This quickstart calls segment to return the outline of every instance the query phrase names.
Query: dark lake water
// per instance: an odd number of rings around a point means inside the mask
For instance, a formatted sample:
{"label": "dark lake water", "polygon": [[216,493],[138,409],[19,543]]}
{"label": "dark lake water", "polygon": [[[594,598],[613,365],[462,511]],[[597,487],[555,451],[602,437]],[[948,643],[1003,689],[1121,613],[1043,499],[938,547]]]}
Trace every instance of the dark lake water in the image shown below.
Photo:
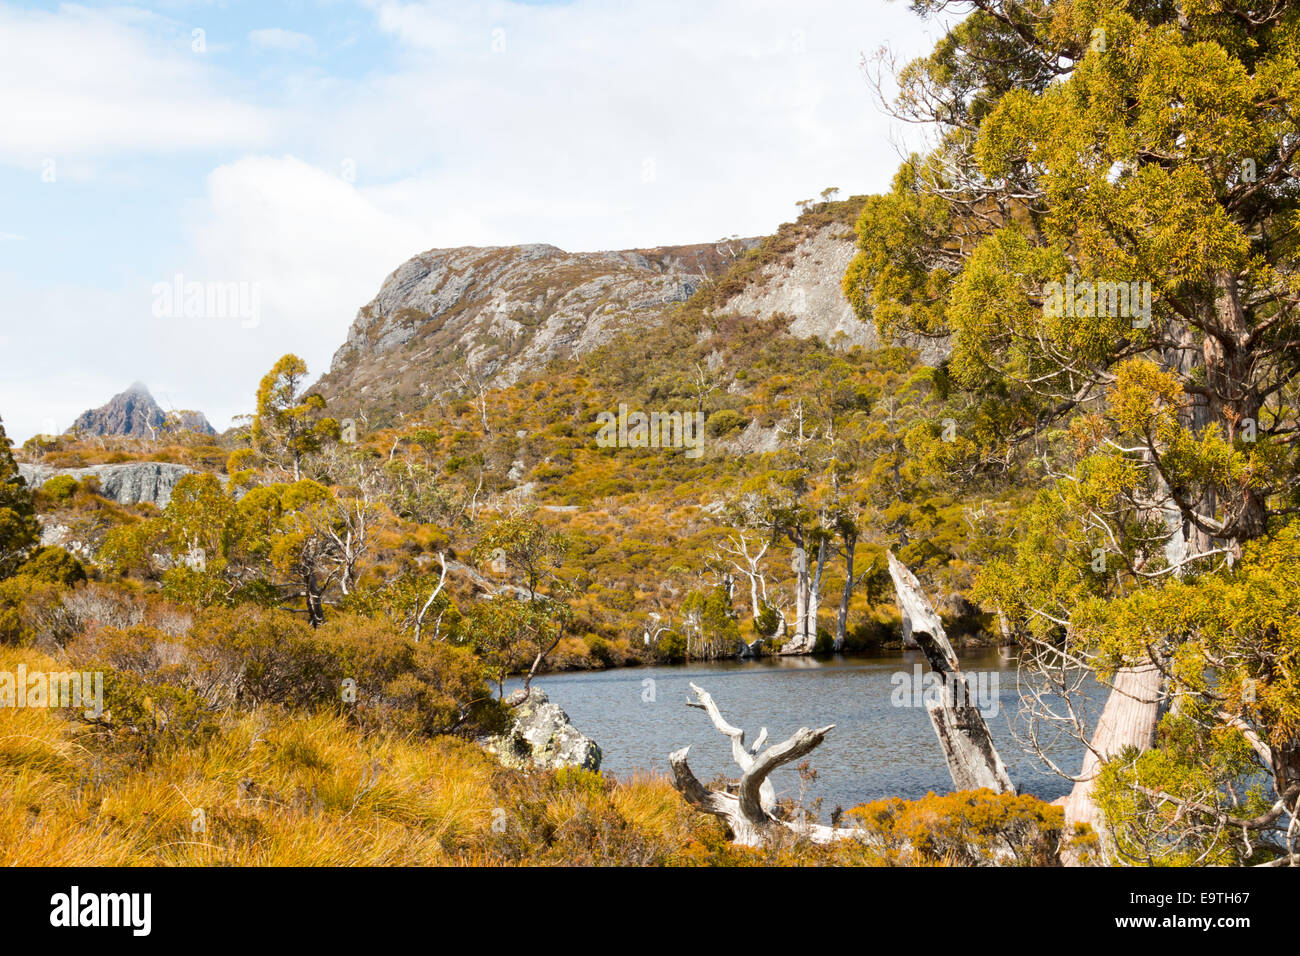
{"label": "dark lake water", "polygon": [[[837,725],[808,759],[820,777],[807,791],[807,800],[823,799],[823,816],[838,804],[845,808],[891,795],[911,799],[952,790],[951,780],[924,706],[898,706],[900,696],[911,702],[914,675],[929,671],[919,650],[875,657],[838,657],[830,659],[770,658],[747,662],[729,661],[545,675],[534,682],[568,713],[576,727],[600,744],[605,773],[624,777],[638,770],[668,771],[667,754],[689,744],[691,769],[706,783],[718,773],[738,776],[728,740],[715,729],[704,711],[686,706],[692,681],[712,694],[727,721],[744,729],[748,745],[765,725],[772,741],[781,741],[802,726]],[[1068,793],[1070,782],[1045,771],[1039,759],[1024,753],[1011,734],[1019,706],[1015,657],[1008,648],[961,652],[962,665],[1000,753],[1018,789],[1051,800]],[[798,797],[799,778],[789,765],[771,776],[779,797]],[[1078,768],[1082,753],[1053,752],[1064,768]]]}

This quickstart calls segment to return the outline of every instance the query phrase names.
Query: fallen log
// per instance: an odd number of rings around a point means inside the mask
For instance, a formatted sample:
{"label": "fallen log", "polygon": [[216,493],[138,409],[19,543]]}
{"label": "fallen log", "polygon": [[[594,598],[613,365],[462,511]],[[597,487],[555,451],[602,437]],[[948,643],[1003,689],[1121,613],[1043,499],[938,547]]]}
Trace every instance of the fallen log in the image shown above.
{"label": "fallen log", "polygon": [[887,557],[900,611],[905,622],[910,621],[910,631],[931,667],[942,679],[943,692],[935,699],[926,700],[926,706],[956,790],[987,788],[1000,793],[1016,793],[1015,787],[995,746],[982,715],[973,702],[969,686],[938,616],[912,572],[890,551]]}
{"label": "fallen log", "polygon": [[768,734],[764,728],[751,748],[745,749],[743,730],[727,723],[710,694],[691,682],[697,699],[687,705],[707,711],[716,729],[731,739],[733,756],[743,773],[735,794],[708,788],[699,782],[687,763],[689,747],[680,748],[669,756],[674,788],[697,810],[722,818],[734,843],[747,846],[761,846],[781,836],[794,834],[818,843],[827,843],[842,839],[865,837],[865,831],[855,828],[828,827],[803,820],[790,821],[777,818],[775,792],[768,777],[776,768],[801,758],[820,745],[834,724],[813,730],[802,728],[785,741],[761,751]]}

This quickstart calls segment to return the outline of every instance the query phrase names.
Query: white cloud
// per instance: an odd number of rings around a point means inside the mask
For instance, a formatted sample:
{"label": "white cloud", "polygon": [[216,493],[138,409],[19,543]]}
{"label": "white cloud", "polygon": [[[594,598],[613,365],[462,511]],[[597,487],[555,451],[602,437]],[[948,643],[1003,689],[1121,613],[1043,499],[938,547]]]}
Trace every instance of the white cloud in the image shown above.
{"label": "white cloud", "polygon": [[329,355],[341,344],[354,312],[375,294],[382,279],[405,259],[433,244],[429,234],[408,220],[384,211],[365,193],[338,176],[290,156],[249,158],[218,168],[209,177],[206,199],[190,211],[198,260],[212,280],[256,282],[261,286],[263,319],[258,331],[303,351]]}
{"label": "white cloud", "polygon": [[[658,0],[652,7],[580,0],[560,6],[378,2],[376,22],[408,51],[401,67],[341,96],[331,89],[334,120],[323,135],[323,151],[355,159],[360,183],[404,179],[403,195],[419,194],[445,245],[485,241],[479,236],[457,236],[442,228],[442,215],[471,213],[494,242],[545,240],[575,250],[711,240],[723,234],[767,232],[794,212],[794,203],[834,184],[849,192],[885,187],[898,161],[888,142],[891,123],[877,111],[859,67],[859,54],[889,39],[915,53],[929,47],[917,30],[920,21],[901,5],[877,3]],[[416,178],[408,170],[432,166]]]}
{"label": "white cloud", "polygon": [[192,52],[189,32],[150,14],[134,9],[102,11],[67,5],[54,12],[16,10],[0,6],[0,115],[5,117],[4,135],[0,139],[0,161],[29,166],[69,154],[90,155],[255,144],[264,140],[272,125],[265,110],[214,89],[220,79],[200,54]]}

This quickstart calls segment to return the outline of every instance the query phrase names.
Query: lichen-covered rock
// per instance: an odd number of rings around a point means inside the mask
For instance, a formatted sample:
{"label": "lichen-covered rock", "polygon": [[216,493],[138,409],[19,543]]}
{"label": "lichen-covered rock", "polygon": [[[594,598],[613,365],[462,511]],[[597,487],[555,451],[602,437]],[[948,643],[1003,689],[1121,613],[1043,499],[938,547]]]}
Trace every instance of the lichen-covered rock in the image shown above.
{"label": "lichen-covered rock", "polygon": [[31,487],[38,488],[51,478],[65,474],[82,483],[87,477],[95,477],[99,484],[99,494],[122,505],[149,503],[161,509],[166,507],[177,482],[186,475],[194,473],[193,469],[179,464],[156,462],[132,462],[72,469],[57,469],[42,465],[19,464],[19,472]]}
{"label": "lichen-covered rock", "polygon": [[505,700],[512,708],[510,729],[504,734],[483,739],[479,742],[505,766],[517,769],[555,769],[570,767],[593,771],[599,770],[602,756],[599,746],[575,728],[564,710],[550,701],[544,691],[534,687],[526,699],[520,691]]}
{"label": "lichen-covered rock", "polygon": [[82,561],[93,561],[97,550],[93,544],[79,539],[70,527],[43,515],[37,517],[41,528],[40,545],[61,547]]}

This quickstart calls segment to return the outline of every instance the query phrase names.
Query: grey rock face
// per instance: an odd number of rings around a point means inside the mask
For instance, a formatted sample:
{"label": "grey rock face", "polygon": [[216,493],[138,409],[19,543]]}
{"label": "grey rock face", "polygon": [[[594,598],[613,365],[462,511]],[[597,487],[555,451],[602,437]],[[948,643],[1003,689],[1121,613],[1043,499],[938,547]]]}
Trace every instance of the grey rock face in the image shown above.
{"label": "grey rock face", "polygon": [[602,758],[601,750],[595,742],[575,729],[564,710],[550,701],[541,689],[534,687],[526,700],[522,700],[522,692],[517,692],[506,701],[514,707],[511,728],[504,735],[485,738],[479,742],[504,765],[518,769],[557,769],[563,767],[573,767],[594,771],[599,769]]}
{"label": "grey rock face", "polygon": [[723,245],[709,244],[611,252],[572,253],[544,244],[489,248],[432,249],[404,263],[387,278],[375,298],[360,310],[329,371],[316,386],[336,415],[347,416],[364,410],[373,421],[376,413],[419,406],[457,383],[456,372],[469,366],[493,385],[510,385],[527,371],[541,368],[554,359],[583,354],[603,344],[619,332],[656,323],[755,241],[746,240]]}
{"label": "grey rock face", "polygon": [[183,465],[157,462],[131,462],[74,469],[56,469],[41,465],[18,464],[19,472],[31,487],[38,488],[46,481],[58,475],[69,475],[79,482],[92,475],[99,480],[99,494],[123,505],[146,503],[162,508],[166,507],[176,483],[186,475],[194,473],[193,469]]}
{"label": "grey rock face", "polygon": [[[167,416],[144,385],[137,382],[102,406],[82,413],[73,424],[72,430],[86,434],[152,437],[167,428]],[[213,436],[216,432],[200,412],[187,411],[181,413],[176,427]]]}
{"label": "grey rock face", "polygon": [[96,551],[93,545],[76,537],[74,531],[67,526],[56,521],[50,520],[43,516],[38,516],[41,528],[40,539],[40,546],[56,546],[61,547],[83,561],[93,561]]}
{"label": "grey rock face", "polygon": [[[884,344],[874,324],[860,320],[843,294],[841,285],[844,274],[856,251],[855,238],[839,223],[824,227],[802,241],[793,251],[793,264],[775,263],[767,265],[744,291],[730,299],[720,312],[768,319],[779,313],[791,317],[790,333],[801,338],[819,337],[830,344],[876,348]],[[923,362],[934,364],[945,358],[950,351],[947,341],[902,337],[899,343],[918,349]]]}

